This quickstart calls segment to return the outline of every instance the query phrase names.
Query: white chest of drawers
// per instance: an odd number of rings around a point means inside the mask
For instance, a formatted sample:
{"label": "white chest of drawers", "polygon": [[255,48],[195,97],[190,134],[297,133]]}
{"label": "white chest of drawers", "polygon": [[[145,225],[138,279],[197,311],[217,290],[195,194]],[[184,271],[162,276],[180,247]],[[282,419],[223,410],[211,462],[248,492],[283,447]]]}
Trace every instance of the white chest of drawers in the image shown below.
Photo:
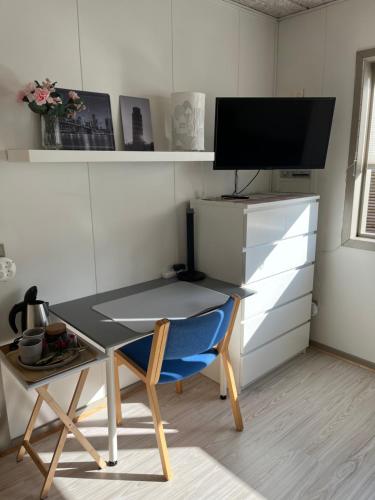
{"label": "white chest of drawers", "polygon": [[[242,301],[237,323],[233,333],[230,351],[237,384],[242,388],[278,366],[305,349],[309,342],[309,337],[319,197],[314,195],[292,195],[271,194],[267,195],[256,195],[250,200],[233,201],[223,200],[191,200],[191,206],[195,211],[195,235],[197,268],[211,277],[249,288],[256,293]],[[210,376],[217,379],[218,373],[211,372]]]}

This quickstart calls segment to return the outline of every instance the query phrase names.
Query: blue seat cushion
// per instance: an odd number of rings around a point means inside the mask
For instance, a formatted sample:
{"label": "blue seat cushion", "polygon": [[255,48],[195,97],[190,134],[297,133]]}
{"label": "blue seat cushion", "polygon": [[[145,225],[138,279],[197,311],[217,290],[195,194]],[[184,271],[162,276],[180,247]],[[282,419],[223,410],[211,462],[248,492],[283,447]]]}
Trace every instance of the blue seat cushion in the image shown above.
{"label": "blue seat cushion", "polygon": [[[200,354],[193,355],[178,359],[168,360],[164,360],[162,366],[159,380],[159,384],[174,382],[187,378],[201,371],[212,363],[218,355],[217,349],[212,348]],[[121,348],[120,351],[129,358],[143,370],[147,371],[148,364],[153,336],[152,335],[129,344]]]}

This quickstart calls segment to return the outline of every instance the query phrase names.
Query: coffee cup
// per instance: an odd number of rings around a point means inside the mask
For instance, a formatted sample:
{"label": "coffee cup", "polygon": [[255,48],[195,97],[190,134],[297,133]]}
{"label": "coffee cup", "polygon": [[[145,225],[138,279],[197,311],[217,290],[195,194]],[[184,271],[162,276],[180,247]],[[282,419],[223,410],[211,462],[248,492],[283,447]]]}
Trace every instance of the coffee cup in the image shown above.
{"label": "coffee cup", "polygon": [[26,365],[32,365],[41,359],[42,354],[42,350],[43,344],[40,338],[25,337],[20,340],[19,345],[20,358],[22,363]]}
{"label": "coffee cup", "polygon": [[43,340],[45,333],[45,329],[42,327],[33,327],[35,328],[30,328],[26,330],[22,333],[23,338],[35,338]]}

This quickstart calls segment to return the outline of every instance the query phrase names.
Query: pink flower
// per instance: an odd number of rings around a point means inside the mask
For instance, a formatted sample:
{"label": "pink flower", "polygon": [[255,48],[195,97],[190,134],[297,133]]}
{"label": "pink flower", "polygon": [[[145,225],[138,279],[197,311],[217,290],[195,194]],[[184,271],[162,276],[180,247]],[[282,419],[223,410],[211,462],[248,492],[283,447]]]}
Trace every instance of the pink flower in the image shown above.
{"label": "pink flower", "polygon": [[34,94],[35,103],[40,106],[46,104],[48,98],[50,94],[49,90],[48,89],[40,88],[36,88]]}
{"label": "pink flower", "polygon": [[80,99],[78,94],[74,91],[70,90],[72,91],[69,91],[68,95],[70,99],[75,100],[76,100]]}
{"label": "pink flower", "polygon": [[23,102],[23,100],[25,96],[25,94],[23,90],[21,90],[17,92],[17,102],[19,102],[19,103]]}
{"label": "pink flower", "polygon": [[22,102],[24,98],[24,97],[28,97],[29,102],[30,102],[34,99],[30,97],[32,96],[31,95],[35,90],[35,83],[33,82],[29,82],[25,87],[25,88],[18,92],[17,95],[17,100],[18,102]]}
{"label": "pink flower", "polygon": [[52,81],[48,78],[47,78],[42,82],[42,86],[43,88],[52,89]]}
{"label": "pink flower", "polygon": [[60,97],[51,97],[51,95],[49,95],[49,97],[47,99],[47,103],[51,105],[52,106],[59,105],[57,104],[62,104],[62,101]]}

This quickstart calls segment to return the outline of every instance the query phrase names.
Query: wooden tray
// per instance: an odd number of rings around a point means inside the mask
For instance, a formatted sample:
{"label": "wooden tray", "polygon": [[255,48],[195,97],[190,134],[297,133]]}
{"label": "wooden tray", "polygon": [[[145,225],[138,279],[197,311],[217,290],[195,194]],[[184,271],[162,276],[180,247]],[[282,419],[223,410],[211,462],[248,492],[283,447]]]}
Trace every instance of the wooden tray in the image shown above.
{"label": "wooden tray", "polygon": [[62,372],[68,371],[73,368],[95,360],[98,356],[97,352],[85,345],[86,349],[85,351],[79,353],[79,356],[62,367],[56,367],[52,369],[51,368],[39,371],[35,371],[25,368],[20,365],[18,360],[19,352],[18,350],[8,352],[6,355],[7,359],[20,374],[24,381],[31,383],[35,383]]}

